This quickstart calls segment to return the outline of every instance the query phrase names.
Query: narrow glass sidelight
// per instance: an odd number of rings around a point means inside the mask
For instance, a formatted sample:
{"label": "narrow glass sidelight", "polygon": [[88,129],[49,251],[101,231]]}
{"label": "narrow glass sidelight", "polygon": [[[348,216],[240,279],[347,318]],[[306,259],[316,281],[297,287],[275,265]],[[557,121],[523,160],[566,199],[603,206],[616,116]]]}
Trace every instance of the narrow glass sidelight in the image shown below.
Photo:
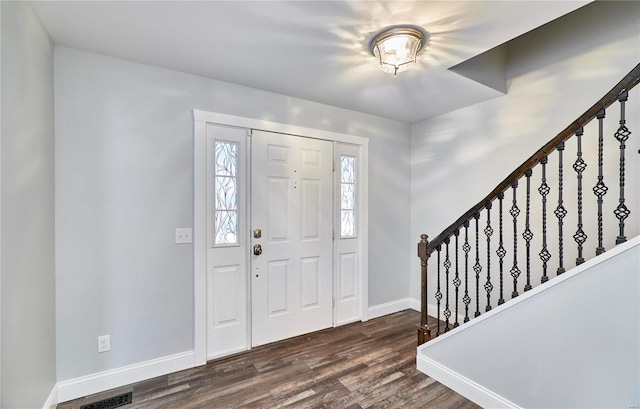
{"label": "narrow glass sidelight", "polygon": [[357,208],[356,203],[356,160],[355,156],[341,155],[341,184],[341,199],[340,203],[341,213],[341,238],[352,238],[357,236],[356,231]]}
{"label": "narrow glass sidelight", "polygon": [[215,141],[215,159],[214,192],[215,196],[214,205],[214,230],[215,234],[214,245],[239,245],[238,232],[238,164],[239,166],[238,156],[239,148],[237,143],[219,141]]}

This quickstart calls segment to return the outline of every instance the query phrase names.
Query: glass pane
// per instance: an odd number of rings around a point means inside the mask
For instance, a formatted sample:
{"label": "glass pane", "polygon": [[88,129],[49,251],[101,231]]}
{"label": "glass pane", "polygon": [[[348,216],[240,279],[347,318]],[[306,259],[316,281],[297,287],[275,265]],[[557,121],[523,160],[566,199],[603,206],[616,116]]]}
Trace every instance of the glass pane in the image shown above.
{"label": "glass pane", "polygon": [[215,210],[237,210],[237,205],[238,201],[237,194],[237,179],[230,177],[216,177],[215,184]]}
{"label": "glass pane", "polygon": [[344,182],[341,186],[341,209],[346,210],[353,210],[355,207],[355,190],[353,184],[344,184]]}
{"label": "glass pane", "polygon": [[354,211],[350,210],[343,210],[341,213],[341,237],[355,237],[355,218]]}
{"label": "glass pane", "polygon": [[237,212],[233,211],[215,211],[215,244],[238,244],[237,229]]}
{"label": "glass pane", "polygon": [[341,156],[341,182],[351,183],[355,183],[355,157],[349,156]]}
{"label": "glass pane", "polygon": [[238,158],[238,144],[234,143],[215,141],[215,166],[216,170],[215,172],[216,176],[237,176]]}

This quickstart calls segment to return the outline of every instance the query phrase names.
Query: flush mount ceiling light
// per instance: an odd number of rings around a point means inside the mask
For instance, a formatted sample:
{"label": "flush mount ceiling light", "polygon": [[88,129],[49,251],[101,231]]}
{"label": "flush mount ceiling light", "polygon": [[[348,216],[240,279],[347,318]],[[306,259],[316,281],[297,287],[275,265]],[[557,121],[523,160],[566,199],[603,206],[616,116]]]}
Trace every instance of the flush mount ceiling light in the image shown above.
{"label": "flush mount ceiling light", "polygon": [[415,26],[391,26],[375,34],[369,42],[369,51],[379,60],[380,68],[383,72],[391,73],[395,76],[400,72],[407,70],[411,64],[416,62],[416,54],[426,45],[428,38],[428,33],[419,27]]}

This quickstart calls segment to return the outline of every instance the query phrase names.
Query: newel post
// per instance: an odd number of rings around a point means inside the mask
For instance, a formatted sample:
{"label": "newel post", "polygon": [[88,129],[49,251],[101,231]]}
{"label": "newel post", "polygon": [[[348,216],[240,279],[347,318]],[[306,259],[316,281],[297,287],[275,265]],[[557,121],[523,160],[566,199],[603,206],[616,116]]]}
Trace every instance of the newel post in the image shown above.
{"label": "newel post", "polygon": [[425,233],[421,235],[421,240],[418,244],[418,256],[421,261],[421,323],[418,329],[418,345],[425,343],[431,339],[431,331],[427,322],[427,263],[429,256],[427,248],[428,246],[428,237]]}

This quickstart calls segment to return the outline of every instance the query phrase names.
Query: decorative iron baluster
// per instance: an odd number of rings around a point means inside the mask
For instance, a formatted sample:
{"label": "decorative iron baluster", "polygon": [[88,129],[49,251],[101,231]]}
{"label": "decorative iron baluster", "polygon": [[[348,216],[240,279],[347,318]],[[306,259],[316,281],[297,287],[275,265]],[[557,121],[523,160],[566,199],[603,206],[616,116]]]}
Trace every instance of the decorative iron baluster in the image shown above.
{"label": "decorative iron baluster", "polygon": [[490,239],[494,231],[491,226],[491,222],[490,211],[492,207],[492,203],[488,202],[485,206],[487,210],[487,224],[484,230],[487,240],[487,279],[484,285],[484,288],[487,293],[487,303],[485,311],[489,312],[492,308],[490,304],[490,294],[493,289],[493,284],[491,283],[490,268],[490,262],[491,252]]}
{"label": "decorative iron baluster", "polygon": [[531,186],[531,182],[532,170],[530,169],[525,172],[526,181],[527,185],[526,196],[525,228],[522,236],[526,243],[526,283],[524,289],[525,292],[532,289],[531,283],[530,248],[530,243],[533,238],[533,234],[530,228],[530,206]]}
{"label": "decorative iron baluster", "polygon": [[499,203],[499,246],[496,252],[499,258],[499,284],[500,292],[499,296],[498,305],[502,305],[505,301],[503,295],[503,264],[506,251],[503,245],[503,204],[504,194],[503,192],[498,195]]}
{"label": "decorative iron baluster", "polygon": [[539,256],[543,264],[543,274],[541,278],[541,283],[545,283],[549,279],[547,273],[547,264],[551,257],[547,247],[547,196],[550,192],[550,188],[546,182],[546,166],[548,162],[548,157],[544,156],[539,163],[542,165],[542,173],[541,184],[538,190],[539,193],[542,197],[542,248],[539,254]]}
{"label": "decorative iron baluster", "polygon": [[451,311],[449,307],[449,275],[450,271],[451,263],[449,255],[449,251],[450,237],[445,239],[446,248],[445,259],[444,263],[445,271],[445,308],[444,312],[445,320],[445,327],[444,331],[445,333],[449,331],[449,319],[451,315]]}
{"label": "decorative iron baluster", "polygon": [[513,250],[514,248],[513,257],[513,265],[510,271],[513,281],[514,288],[512,294],[512,298],[516,298],[519,294],[517,290],[517,281],[519,276],[521,272],[517,264],[517,218],[520,212],[519,208],[517,206],[517,200],[516,191],[518,184],[517,180],[511,184],[513,193],[513,197],[512,206],[510,210],[510,213],[513,218],[513,233],[514,241]]}
{"label": "decorative iron baluster", "polygon": [[558,171],[559,175],[558,188],[558,204],[554,212],[555,216],[558,218],[559,236],[558,247],[559,245],[559,251],[558,255],[559,259],[559,265],[557,269],[557,275],[564,273],[565,269],[563,265],[563,220],[567,213],[566,209],[563,205],[563,152],[565,148],[564,142],[562,142],[557,145],[557,149],[559,156],[559,160]]}
{"label": "decorative iron baluster", "polygon": [[581,126],[575,133],[577,140],[577,158],[572,168],[577,172],[577,218],[578,216],[577,230],[573,237],[578,246],[578,254],[576,260],[576,265],[582,264],[585,260],[583,256],[583,245],[588,237],[583,230],[582,216],[583,210],[583,198],[582,185],[583,173],[587,166],[587,165],[582,158],[582,143],[583,129]]}
{"label": "decorative iron baluster", "polygon": [[455,328],[459,326],[458,318],[459,316],[459,288],[461,284],[461,281],[459,277],[459,233],[460,233],[459,229],[454,232],[455,240],[455,276],[453,282],[455,289],[455,321],[453,327]]}
{"label": "decorative iron baluster", "polygon": [[608,188],[603,181],[603,144],[604,137],[603,126],[603,121],[605,117],[605,110],[603,109],[597,113],[596,117],[598,120],[599,127],[598,146],[598,181],[592,190],[597,198],[598,210],[598,246],[596,249],[596,255],[602,254],[605,250],[603,243],[603,216],[602,212],[603,196],[607,193]]}
{"label": "decorative iron baluster", "polygon": [[620,244],[626,242],[626,237],[624,233],[625,224],[624,226],[625,219],[630,215],[630,210],[626,207],[625,202],[624,188],[625,186],[625,143],[628,139],[631,133],[626,126],[625,113],[625,104],[628,99],[628,91],[624,91],[619,95],[618,100],[620,103],[620,116],[619,127],[615,134],[615,138],[620,144],[620,160],[619,183],[620,189],[619,204],[614,212],[619,221],[619,234],[616,240],[616,244]]}
{"label": "decorative iron baluster", "polygon": [[465,235],[465,242],[462,247],[465,254],[465,279],[464,277],[465,285],[465,294],[463,298],[463,302],[465,305],[465,316],[463,322],[468,322],[470,318],[469,317],[469,306],[471,299],[468,293],[468,274],[469,254],[471,247],[469,243],[468,236],[469,221],[464,221]]}
{"label": "decorative iron baluster", "polygon": [[474,216],[475,222],[475,234],[476,232],[475,249],[476,261],[473,267],[476,274],[476,309],[474,317],[478,317],[480,315],[479,292],[480,284],[479,286],[480,274],[482,268],[479,262],[480,261],[479,256],[479,222],[480,214],[476,213]]}
{"label": "decorative iron baluster", "polygon": [[441,245],[439,244],[436,249],[437,251],[437,290],[435,294],[435,297],[437,301],[437,320],[436,337],[440,335],[440,302],[442,298],[442,295],[440,281],[440,277],[441,255]]}

